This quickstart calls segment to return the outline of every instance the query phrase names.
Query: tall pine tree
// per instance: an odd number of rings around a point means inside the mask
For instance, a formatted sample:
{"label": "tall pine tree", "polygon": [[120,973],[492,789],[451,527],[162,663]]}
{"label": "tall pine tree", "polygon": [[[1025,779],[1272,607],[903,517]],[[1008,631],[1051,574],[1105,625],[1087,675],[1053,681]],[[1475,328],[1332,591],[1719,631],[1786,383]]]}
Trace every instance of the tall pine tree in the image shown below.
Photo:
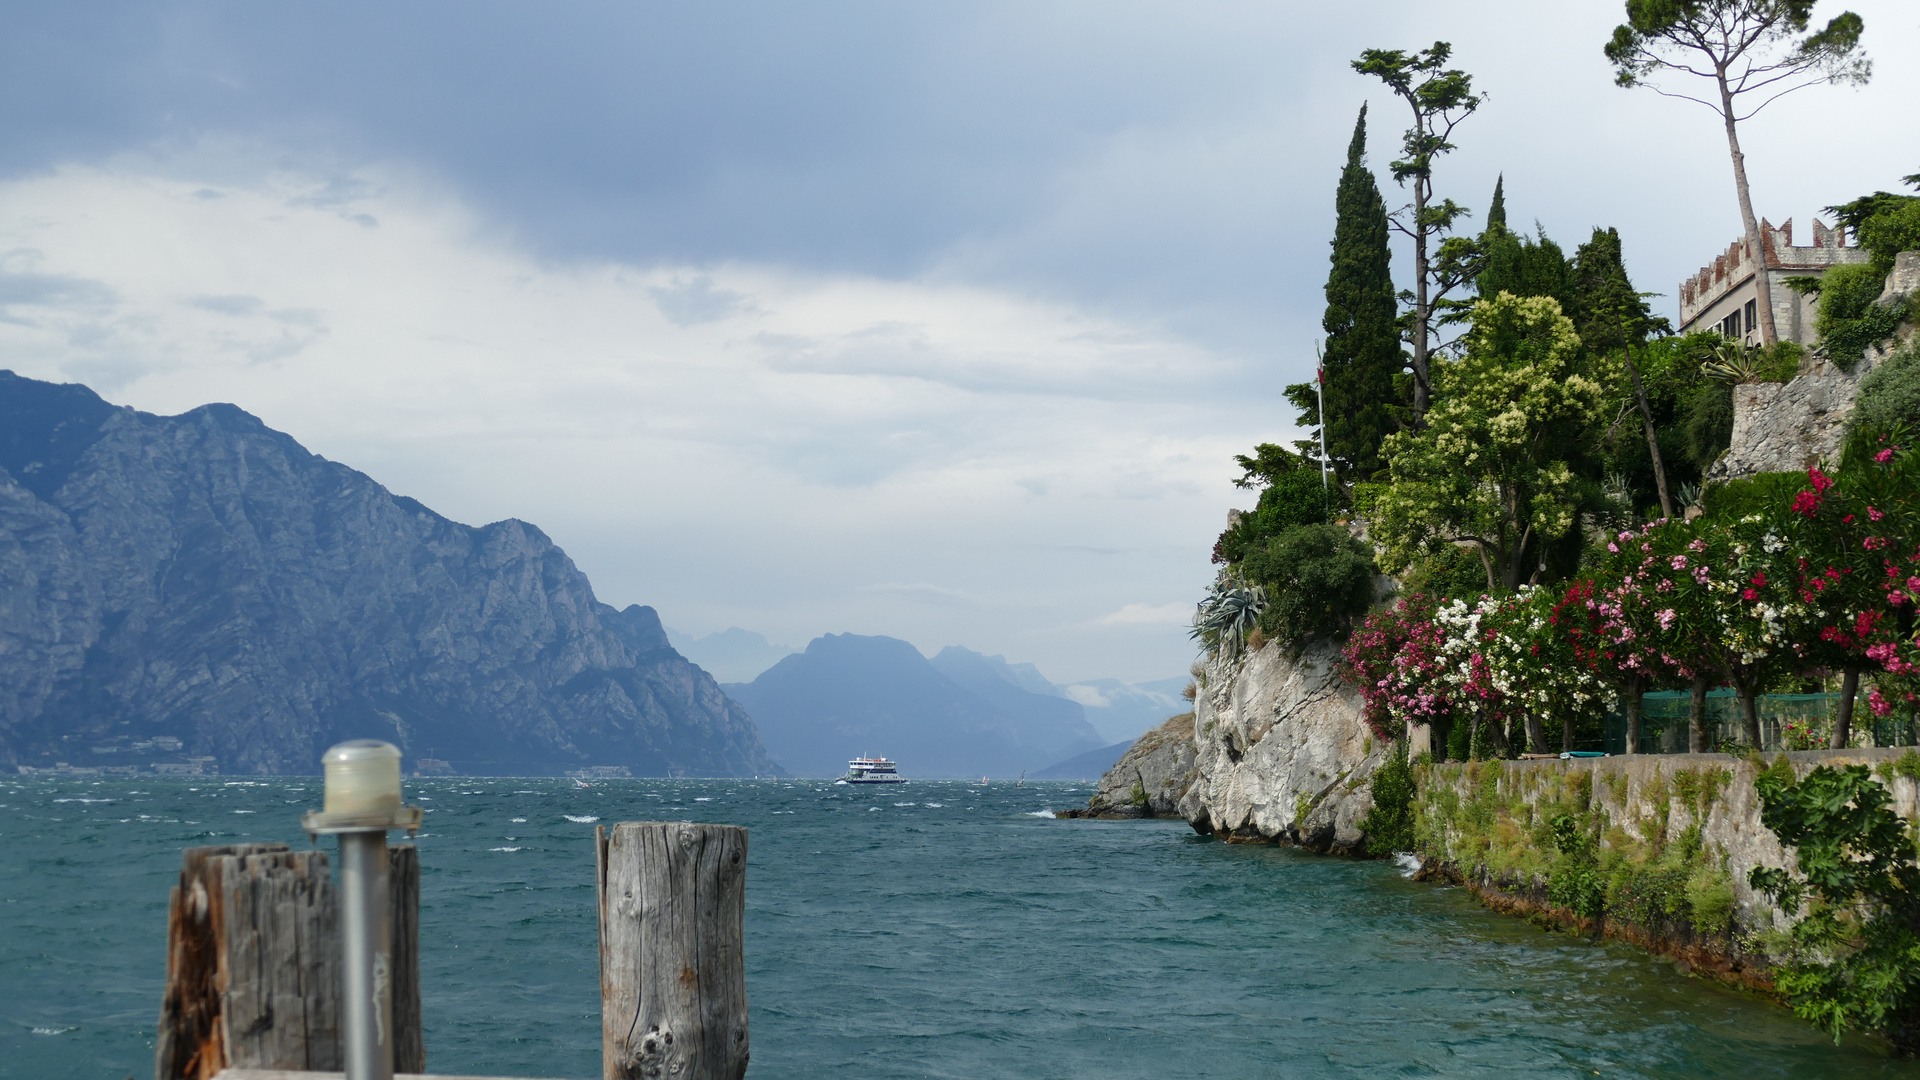
{"label": "tall pine tree", "polygon": [[1289,397],[1304,411],[1303,422],[1311,426],[1325,419],[1326,449],[1333,467],[1346,483],[1370,480],[1385,467],[1379,451],[1384,437],[1396,429],[1394,377],[1404,369],[1396,295],[1390,272],[1389,226],[1386,210],[1374,177],[1365,164],[1366,107],[1362,105],[1336,193],[1336,220],[1322,329],[1327,333],[1323,354],[1325,417],[1320,417],[1312,383],[1288,387]]}

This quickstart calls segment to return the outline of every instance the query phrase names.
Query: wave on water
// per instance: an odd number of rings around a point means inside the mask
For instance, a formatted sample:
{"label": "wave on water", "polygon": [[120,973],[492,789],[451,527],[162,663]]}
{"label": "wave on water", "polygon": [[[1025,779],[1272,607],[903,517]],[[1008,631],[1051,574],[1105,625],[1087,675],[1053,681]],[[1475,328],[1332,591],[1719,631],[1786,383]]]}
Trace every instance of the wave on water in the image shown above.
{"label": "wave on water", "polygon": [[1394,855],[1394,862],[1403,877],[1411,878],[1420,870],[1423,864],[1419,857],[1411,853],[1402,852]]}
{"label": "wave on water", "polygon": [[943,808],[944,804],[935,803],[931,803],[924,804],[928,808]]}
{"label": "wave on water", "polygon": [[50,1036],[58,1035],[79,1030],[77,1026],[57,1027],[50,1027],[36,1026],[31,1029],[31,1033],[35,1035]]}
{"label": "wave on water", "polygon": [[521,846],[502,846],[487,849],[492,852],[517,852],[523,849]]}
{"label": "wave on water", "polygon": [[585,824],[598,822],[599,817],[595,815],[562,815],[567,820],[576,823]]}
{"label": "wave on water", "polygon": [[693,801],[697,802],[701,802],[712,801],[712,797],[696,797]]}
{"label": "wave on water", "polygon": [[1054,819],[1056,815],[1052,810],[1040,810],[1038,811],[1029,812],[1025,815],[1046,819]]}
{"label": "wave on water", "polygon": [[510,823],[524,823],[528,820],[523,817],[518,817],[510,819]]}

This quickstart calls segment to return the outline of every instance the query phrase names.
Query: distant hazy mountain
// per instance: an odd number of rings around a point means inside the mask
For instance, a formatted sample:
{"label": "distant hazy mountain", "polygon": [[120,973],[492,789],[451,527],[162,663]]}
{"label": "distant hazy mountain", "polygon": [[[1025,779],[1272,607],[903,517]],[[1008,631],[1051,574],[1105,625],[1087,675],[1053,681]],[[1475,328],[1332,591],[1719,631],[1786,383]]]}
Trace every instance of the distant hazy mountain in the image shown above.
{"label": "distant hazy mountain", "polygon": [[345,466],[327,461],[233,405],[214,404],[166,418],[111,405],[83,386],[38,382],[0,370],[0,763],[113,762],[113,748],[166,735],[228,772],[315,773],[324,749],[341,738],[392,739],[411,759],[431,751],[463,772],[548,773],[589,764],[624,765],[639,774],[766,775],[777,772],[746,713],[705,673],[673,651],[652,608],[598,603],[586,578],[540,529],[513,519],[475,528],[448,519]]}
{"label": "distant hazy mountain", "polygon": [[1180,695],[1189,678],[1181,677],[1134,684],[1124,684],[1114,679],[1091,680],[1061,687],[1059,691],[1081,705],[1089,721],[1107,741],[1129,740],[1157,727],[1170,717],[1190,710],[1192,706]]}
{"label": "distant hazy mountain", "polygon": [[1136,740],[1131,739],[1111,745],[1088,751],[1029,774],[1029,778],[1040,780],[1098,780],[1115,765]]}
{"label": "distant hazy mountain", "polygon": [[801,651],[789,646],[772,644],[761,634],[736,627],[729,628],[697,639],[667,627],[666,633],[671,644],[678,652],[710,673],[722,683],[749,682],[784,657]]}
{"label": "distant hazy mountain", "polygon": [[751,713],[773,758],[798,776],[838,776],[851,756],[876,753],[894,758],[908,777],[1012,776],[1100,746],[1102,741],[1072,700],[1027,691],[1001,677],[998,670],[1014,666],[964,650],[945,650],[941,664],[961,676],[955,679],[920,654],[911,644],[894,638],[841,634],[816,638],[802,653],[786,657],[751,682],[722,687]]}

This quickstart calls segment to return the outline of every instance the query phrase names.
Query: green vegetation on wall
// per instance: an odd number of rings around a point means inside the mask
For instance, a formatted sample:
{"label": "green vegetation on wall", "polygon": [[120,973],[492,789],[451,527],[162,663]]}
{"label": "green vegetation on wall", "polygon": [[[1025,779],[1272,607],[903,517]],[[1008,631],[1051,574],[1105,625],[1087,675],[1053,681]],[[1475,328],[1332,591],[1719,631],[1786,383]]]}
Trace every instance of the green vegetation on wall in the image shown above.
{"label": "green vegetation on wall", "polygon": [[[1750,884],[1773,898],[1789,916],[1807,913],[1772,943],[1784,954],[1777,982],[1799,1015],[1831,1031],[1837,1041],[1846,1030],[1867,1030],[1890,1036],[1896,1048],[1910,1055],[1920,1047],[1920,868],[1914,864],[1914,836],[1908,823],[1893,810],[1891,790],[1873,779],[1867,766],[1816,767],[1800,781],[1784,755],[1755,779],[1764,824],[1796,852],[1797,874],[1781,868],[1756,867],[1749,876]],[[1910,751],[1886,772],[1920,773],[1920,756]]]}
{"label": "green vegetation on wall", "polygon": [[[1732,773],[1726,768],[1681,769],[1630,793],[1626,774],[1495,762],[1418,766],[1418,793],[1413,803],[1414,849],[1424,856],[1441,860],[1472,882],[1562,909],[1581,919],[1626,923],[1678,939],[1729,939],[1734,930],[1734,892],[1724,851],[1702,841],[1702,825],[1722,798]],[[1644,817],[1632,807],[1651,807]]]}

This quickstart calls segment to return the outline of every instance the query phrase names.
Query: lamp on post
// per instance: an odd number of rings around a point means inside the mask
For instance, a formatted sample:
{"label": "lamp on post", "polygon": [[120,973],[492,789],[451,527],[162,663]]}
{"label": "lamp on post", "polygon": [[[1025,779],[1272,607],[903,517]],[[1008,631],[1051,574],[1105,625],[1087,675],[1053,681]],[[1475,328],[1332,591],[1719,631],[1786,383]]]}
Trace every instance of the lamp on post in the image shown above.
{"label": "lamp on post", "polygon": [[335,745],[322,756],[325,776],[324,809],[305,813],[301,824],[310,837],[330,833],[339,836],[343,962],[343,1051],[346,1080],[391,1080],[393,1074],[392,974],[390,933],[387,832],[398,827],[414,833],[422,821],[421,808],[401,806],[400,749],[379,740],[353,740]]}

